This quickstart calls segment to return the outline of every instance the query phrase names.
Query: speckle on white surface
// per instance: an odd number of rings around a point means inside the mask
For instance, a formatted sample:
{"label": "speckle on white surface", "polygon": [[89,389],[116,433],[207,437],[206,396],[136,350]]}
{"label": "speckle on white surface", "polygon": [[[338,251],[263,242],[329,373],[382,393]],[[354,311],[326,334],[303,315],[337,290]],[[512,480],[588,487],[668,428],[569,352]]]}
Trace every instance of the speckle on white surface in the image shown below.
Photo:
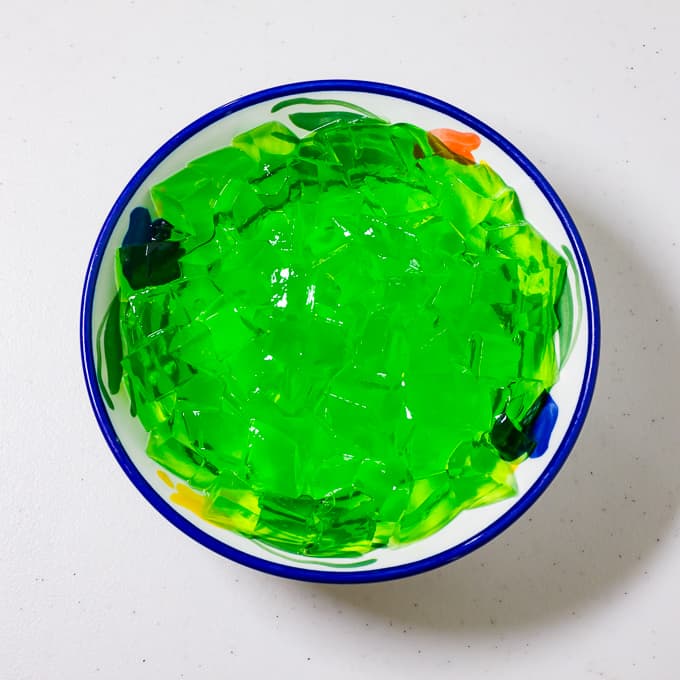
{"label": "speckle on white surface", "polygon": [[[3,228],[0,252],[1,342],[0,499],[4,544],[0,556],[0,677],[21,680],[52,678],[190,678],[294,676],[298,678],[439,677],[572,680],[582,678],[673,680],[676,676],[680,551],[678,444],[680,297],[676,200],[680,141],[680,14],[674,1],[547,3],[541,0],[394,3],[350,0],[337,4],[168,0],[163,3],[65,0],[37,4],[5,0],[0,9],[0,204]],[[147,505],[120,471],[96,426],[80,374],[78,315],[83,275],[99,227],[121,188],[159,144],[196,117],[233,98],[273,84],[320,77],[351,77],[392,82],[443,98],[489,122],[537,163],[566,203],[581,230],[596,274],[604,323],[599,385],[587,424],[570,460],[548,492],[520,522],[484,548],[453,565],[404,581],[355,587],[302,584],[259,574],[215,556],[178,532]]]}

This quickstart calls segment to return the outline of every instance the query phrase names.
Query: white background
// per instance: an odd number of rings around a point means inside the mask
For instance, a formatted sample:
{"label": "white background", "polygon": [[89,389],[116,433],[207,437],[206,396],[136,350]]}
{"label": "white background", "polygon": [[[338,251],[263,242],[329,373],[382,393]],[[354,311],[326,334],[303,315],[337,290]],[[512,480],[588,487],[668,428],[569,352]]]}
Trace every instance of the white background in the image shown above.
{"label": "white background", "polygon": [[[435,677],[519,679],[677,679],[680,587],[680,451],[679,420],[680,184],[680,11],[676,1],[547,0],[301,2],[203,0],[151,2],[3,0],[0,10],[0,466],[0,677],[8,680],[67,678],[377,678]],[[84,271],[97,232],[116,196],[137,168],[163,141],[199,115],[231,99],[267,86],[320,77],[350,77],[392,82],[440,97],[473,113],[516,143],[550,179],[575,218],[591,256],[601,299],[604,337],[598,387],[587,425],[564,470],[529,514],[495,541],[457,563],[411,579],[368,586],[323,586],[282,580],[230,563],[192,542],[159,516],[128,482],[104,443],[88,404],[79,359],[78,314]]]}

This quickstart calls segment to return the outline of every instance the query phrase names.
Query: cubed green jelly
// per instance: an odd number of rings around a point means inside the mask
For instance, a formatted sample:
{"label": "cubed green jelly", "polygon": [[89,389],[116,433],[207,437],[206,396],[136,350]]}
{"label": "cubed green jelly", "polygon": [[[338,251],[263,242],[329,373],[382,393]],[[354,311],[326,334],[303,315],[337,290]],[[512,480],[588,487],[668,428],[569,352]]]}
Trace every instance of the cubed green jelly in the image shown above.
{"label": "cubed green jelly", "polygon": [[[473,163],[447,152],[424,129],[346,114],[318,114],[319,128],[300,137],[280,122],[268,122],[235,137],[231,145],[190,162],[186,168],[152,187],[148,203],[164,221],[149,244],[129,243],[117,253],[120,323],[121,371],[135,413],[149,433],[148,456],[204,497],[200,515],[206,520],[279,549],[310,556],[349,557],[422,538],[445,526],[464,510],[502,500],[517,492],[513,469],[532,449],[530,429],[544,395],[558,379],[556,307],[566,283],[564,260],[524,218],[518,196],[486,163]],[[290,118],[307,126],[313,115]]]}

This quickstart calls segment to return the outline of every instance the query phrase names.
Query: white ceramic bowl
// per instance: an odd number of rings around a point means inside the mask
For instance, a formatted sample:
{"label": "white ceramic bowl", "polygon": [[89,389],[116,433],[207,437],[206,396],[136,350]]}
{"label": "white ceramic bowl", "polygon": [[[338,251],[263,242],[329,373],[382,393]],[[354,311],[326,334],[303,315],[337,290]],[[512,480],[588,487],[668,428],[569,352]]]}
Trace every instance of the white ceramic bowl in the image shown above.
{"label": "white ceramic bowl", "polygon": [[[419,93],[389,85],[359,81],[314,81],[286,85],[248,95],[206,114],[173,137],[142,166],[122,192],[103,225],[88,266],[82,302],[81,344],[84,372],[94,412],[105,437],[121,467],[145,498],[171,523],[203,545],[237,562],[277,575],[306,580],[345,583],[383,580],[410,575],[450,562],[483,545],[518,519],[546,488],[562,466],[581,429],[592,396],[599,350],[599,321],[595,285],[584,246],[569,214],[549,183],[520,151],[488,126],[451,105]],[[569,275],[577,313],[572,351],[550,396],[559,408],[553,430],[545,434],[547,449],[541,457],[528,459],[515,470],[520,493],[511,499],[462,513],[446,527],[423,540],[393,548],[379,548],[359,558],[322,559],[284,553],[213,525],[168,500],[173,491],[157,476],[158,466],[145,455],[147,432],[130,416],[125,394],[114,396],[114,410],[106,405],[97,382],[95,349],[96,334],[115,291],[113,264],[115,251],[124,237],[132,208],[145,202],[150,187],[184,167],[188,161],[221,147],[234,136],[272,118],[287,122],[288,109],[271,115],[274,103],[298,96],[346,100],[366,108],[392,122],[410,122],[425,129],[448,128],[476,132],[483,141],[475,156],[488,162],[518,194],[527,219],[559,251],[573,255]]]}

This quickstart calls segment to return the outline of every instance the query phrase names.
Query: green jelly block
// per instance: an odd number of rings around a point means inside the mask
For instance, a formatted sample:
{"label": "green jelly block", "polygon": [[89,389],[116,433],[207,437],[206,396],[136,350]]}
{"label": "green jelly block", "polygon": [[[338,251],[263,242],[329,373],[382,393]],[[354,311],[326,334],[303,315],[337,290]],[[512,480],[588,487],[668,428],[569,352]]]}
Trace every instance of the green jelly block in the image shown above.
{"label": "green jelly block", "polygon": [[307,133],[300,137],[281,122],[270,121],[236,136],[228,146],[191,161],[187,167],[155,185],[143,203],[163,219],[164,240],[125,246],[118,251],[115,266],[119,289],[106,333],[114,389],[122,379],[134,413],[149,434],[148,455],[200,494],[195,511],[209,522],[285,551],[319,557],[350,557],[429,536],[467,509],[496,502],[517,493],[512,467],[525,459],[533,443],[528,433],[542,399],[558,378],[555,338],[559,325],[557,309],[567,282],[565,261],[524,218],[518,194],[486,163],[464,162],[426,131],[407,123],[390,124],[357,112],[295,111],[289,120]]}

